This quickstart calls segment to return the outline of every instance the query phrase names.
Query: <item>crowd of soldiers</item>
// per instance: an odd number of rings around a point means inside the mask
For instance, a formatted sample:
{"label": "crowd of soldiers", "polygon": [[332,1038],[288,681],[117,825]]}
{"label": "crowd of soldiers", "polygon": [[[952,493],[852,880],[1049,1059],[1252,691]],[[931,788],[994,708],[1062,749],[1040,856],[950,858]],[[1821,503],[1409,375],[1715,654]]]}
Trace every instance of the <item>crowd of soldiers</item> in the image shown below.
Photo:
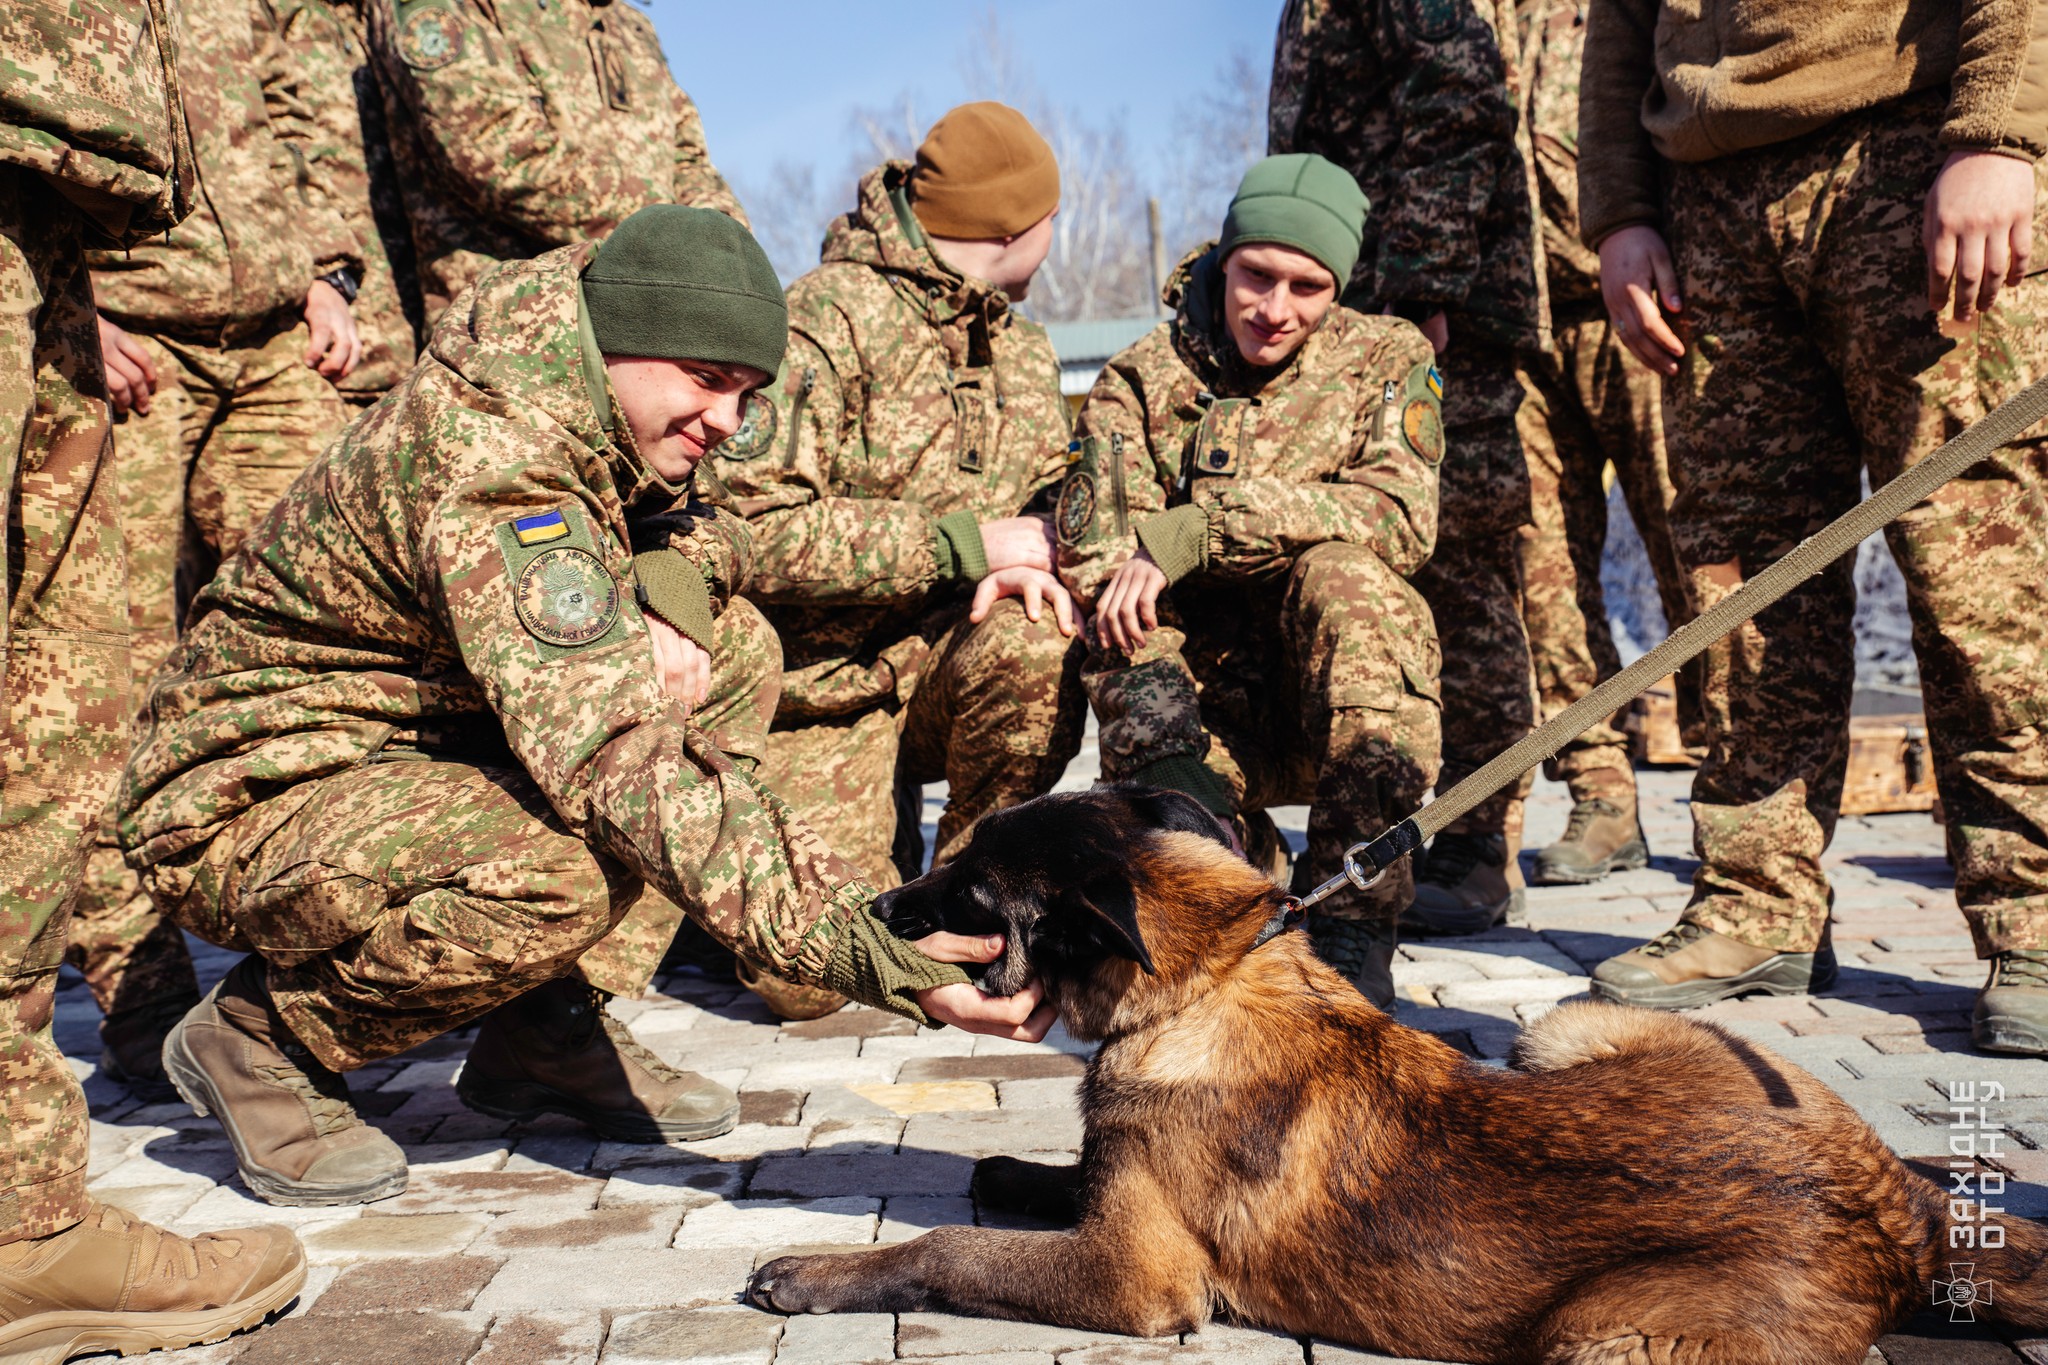
{"label": "crowd of soldiers", "polygon": [[[792,1019],[859,1001],[929,1023],[1036,1040],[1053,1018],[1039,987],[990,997],[962,969],[999,954],[999,938],[891,934],[875,896],[923,868],[922,786],[948,783],[933,857],[957,854],[981,817],[1050,790],[1098,718],[1103,778],[1186,791],[1223,821],[1246,856],[1298,889],[1619,669],[1598,582],[1612,468],[1676,626],[2043,372],[2048,284],[2029,262],[2048,135],[2048,6],[1879,0],[1839,10],[1622,0],[1287,0],[1275,55],[1269,149],[1163,289],[1170,317],[1110,362],[1071,421],[1046,331],[1019,309],[1051,246],[1061,184],[1051,148],[1016,110],[978,101],[941,118],[913,157],[869,171],[809,274],[781,289],[642,13],[619,0],[23,0],[0,11],[0,446],[8,539],[0,728],[0,1166],[0,1354],[35,1362],[217,1339],[283,1308],[306,1274],[297,1239],[274,1226],[178,1238],[88,1194],[85,1099],[49,1034],[58,964],[74,962],[101,1008],[104,1074],[219,1120],[250,1192],[277,1205],[358,1204],[405,1188],[405,1155],[351,1106],[347,1072],[474,1022],[460,1098],[501,1118],[567,1113],[617,1141],[691,1141],[731,1127],[738,1097],[641,1049],[604,1007],[678,956],[721,965]],[[2048,1053],[2048,441],[2031,439],[1989,458],[1888,529],[1907,587],[1959,905],[1990,971],[1974,1031],[1987,1050]],[[1680,712],[1697,752],[1694,897],[1674,928],[1594,969],[1596,994],[1681,1009],[1748,991],[1819,992],[1834,979],[1823,856],[1841,800],[1854,669],[1851,578],[1837,565],[1757,617],[1680,678]],[[1320,902],[1305,926],[1320,952],[1385,1009],[1398,934],[1480,932],[1517,906],[1524,778],[1439,834],[1418,867]],[[1538,881],[1584,883],[1648,861],[1623,734],[1598,725],[1548,764],[1574,800],[1565,836],[1533,856]],[[182,934],[246,954],[203,999]],[[1307,803],[1306,845],[1291,858],[1269,808]]]}

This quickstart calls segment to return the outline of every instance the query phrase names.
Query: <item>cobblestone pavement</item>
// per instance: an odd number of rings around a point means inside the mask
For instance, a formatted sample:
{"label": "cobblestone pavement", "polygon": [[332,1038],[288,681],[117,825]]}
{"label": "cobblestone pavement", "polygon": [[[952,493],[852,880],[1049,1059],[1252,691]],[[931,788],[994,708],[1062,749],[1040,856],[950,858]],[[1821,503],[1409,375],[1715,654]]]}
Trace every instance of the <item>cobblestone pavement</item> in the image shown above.
{"label": "cobblestone pavement", "polygon": [[[732,983],[686,972],[663,977],[647,998],[612,1005],[655,1053],[739,1088],[745,1101],[740,1127],[716,1140],[667,1148],[605,1144],[568,1122],[510,1125],[466,1111],[451,1088],[468,1033],[352,1075],[358,1108],[407,1148],[413,1177],[405,1195],[358,1209],[276,1210],[246,1197],[219,1127],[175,1104],[138,1108],[117,1085],[93,1076],[95,1010],[75,976],[60,990],[56,1028],[95,1109],[92,1162],[97,1194],[185,1232],[256,1220],[289,1222],[304,1236],[315,1269],[289,1319],[218,1345],[156,1357],[175,1362],[608,1362],[699,1361],[751,1365],[827,1365],[900,1359],[935,1365],[1355,1364],[1387,1357],[1217,1324],[1184,1341],[1141,1342],[1049,1327],[922,1314],[779,1318],[736,1303],[749,1268],[790,1247],[888,1242],[977,1216],[967,1191],[974,1158],[988,1153],[1074,1153],[1081,1137],[1074,1097],[1086,1050],[1059,1032],[1037,1047],[928,1030],[868,1009],[780,1027]],[[1946,1158],[1948,1085],[2002,1081],[2010,1214],[2048,1217],[2048,1062],[1981,1057],[1968,1050],[1968,1013],[1983,975],[1953,903],[1938,828],[1922,816],[1844,819],[1831,852],[1842,980],[1822,999],[1755,997],[1702,1012],[1826,1078],[1906,1157]],[[1526,922],[1474,938],[1406,943],[1397,971],[1400,1021],[1444,1036],[1481,1059],[1503,1058],[1518,1024],[1583,991],[1590,966],[1669,925],[1684,903],[1691,864],[1686,773],[1644,774],[1653,867],[1587,888],[1532,888]],[[1950,1325],[1930,1312],[1872,1356],[1899,1365],[2048,1364],[2048,1341],[2005,1343],[1988,1328]],[[1560,833],[1568,806],[1560,788],[1540,783],[1527,826],[1531,848]],[[205,980],[229,966],[229,955],[197,944]],[[1445,1285],[1445,1311],[1454,1311],[1461,1286]],[[1068,784],[1090,776],[1085,754]]]}

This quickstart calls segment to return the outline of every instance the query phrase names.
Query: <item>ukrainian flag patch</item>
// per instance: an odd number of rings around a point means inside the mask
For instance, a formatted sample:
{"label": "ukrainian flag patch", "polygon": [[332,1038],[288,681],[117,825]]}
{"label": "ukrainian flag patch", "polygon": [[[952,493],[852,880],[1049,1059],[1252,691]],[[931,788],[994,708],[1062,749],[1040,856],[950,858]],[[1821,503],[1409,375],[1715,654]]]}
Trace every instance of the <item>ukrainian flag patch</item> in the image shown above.
{"label": "ukrainian flag patch", "polygon": [[1426,383],[1432,395],[1440,401],[1443,394],[1442,378],[1438,369],[1432,365],[1427,372]]}
{"label": "ukrainian flag patch", "polygon": [[524,546],[541,544],[569,536],[570,530],[560,510],[551,510],[547,512],[517,519],[511,523],[514,534],[519,544]]}

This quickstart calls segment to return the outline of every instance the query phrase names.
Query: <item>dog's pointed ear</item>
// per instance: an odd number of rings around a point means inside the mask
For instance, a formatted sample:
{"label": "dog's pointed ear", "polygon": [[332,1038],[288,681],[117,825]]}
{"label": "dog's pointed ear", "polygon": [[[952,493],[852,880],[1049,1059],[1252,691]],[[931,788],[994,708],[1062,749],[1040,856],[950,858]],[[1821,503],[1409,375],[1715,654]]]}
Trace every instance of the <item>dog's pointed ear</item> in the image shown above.
{"label": "dog's pointed ear", "polygon": [[1137,923],[1135,890],[1129,879],[1118,873],[1105,873],[1089,880],[1079,890],[1076,897],[1105,927],[1112,947],[1118,954],[1138,964],[1147,975],[1155,974],[1155,967]]}

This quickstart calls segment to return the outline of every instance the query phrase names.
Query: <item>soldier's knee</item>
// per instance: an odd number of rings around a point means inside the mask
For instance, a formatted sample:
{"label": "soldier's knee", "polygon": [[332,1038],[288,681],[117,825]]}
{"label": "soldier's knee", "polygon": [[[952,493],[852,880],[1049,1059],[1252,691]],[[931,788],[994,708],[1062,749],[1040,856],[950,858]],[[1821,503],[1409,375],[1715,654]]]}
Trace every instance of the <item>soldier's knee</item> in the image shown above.
{"label": "soldier's knee", "polygon": [[1060,630],[1057,617],[1050,603],[1043,605],[1039,621],[1031,621],[1021,601],[1007,597],[996,602],[982,621],[969,627],[965,644],[979,667],[998,670],[1059,671],[1066,667],[1070,655],[1077,661],[1084,647],[1080,635],[1066,636]]}
{"label": "soldier's knee", "polygon": [[1297,559],[1289,581],[1288,607],[1311,624],[1325,621],[1366,624],[1411,635],[1424,628],[1433,636],[1431,619],[1419,593],[1368,547],[1339,542],[1329,542],[1312,547]]}

